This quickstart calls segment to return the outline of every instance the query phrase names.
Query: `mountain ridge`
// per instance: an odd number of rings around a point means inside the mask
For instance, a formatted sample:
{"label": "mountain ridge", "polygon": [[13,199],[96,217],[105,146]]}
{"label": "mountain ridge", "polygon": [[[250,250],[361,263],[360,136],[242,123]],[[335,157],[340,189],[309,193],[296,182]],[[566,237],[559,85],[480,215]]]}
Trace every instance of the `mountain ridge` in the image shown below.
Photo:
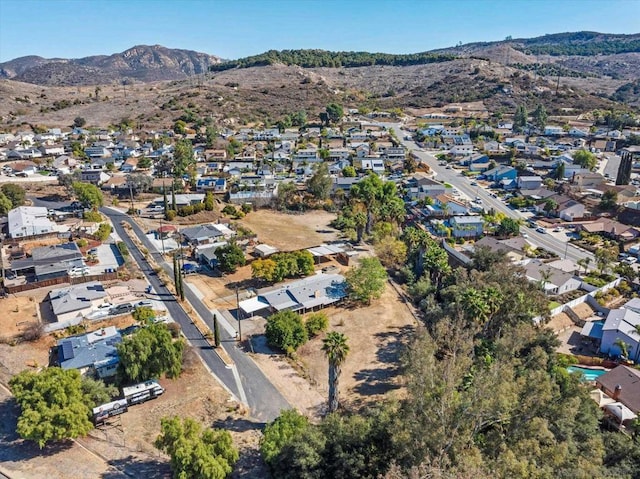
{"label": "mountain ridge", "polygon": [[221,61],[219,57],[205,53],[182,49],[173,49],[158,45],[136,45],[122,52],[109,55],[97,55],[73,59],[52,58],[48,59],[34,55],[17,58],[0,64],[0,78],[48,86],[66,86],[104,84],[114,82],[129,82],[136,81],[147,82],[184,79],[192,75],[204,73],[211,66]]}

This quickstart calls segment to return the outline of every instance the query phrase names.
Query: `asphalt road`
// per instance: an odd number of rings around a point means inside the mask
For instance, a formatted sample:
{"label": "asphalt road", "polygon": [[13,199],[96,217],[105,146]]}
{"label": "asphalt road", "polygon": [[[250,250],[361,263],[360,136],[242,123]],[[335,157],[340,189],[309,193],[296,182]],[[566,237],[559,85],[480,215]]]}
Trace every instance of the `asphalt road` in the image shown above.
{"label": "asphalt road", "polygon": [[[415,142],[401,139],[406,148],[411,149],[420,159],[428,164],[432,170],[436,172],[438,181],[448,183],[470,198],[480,197],[483,207],[487,210],[492,208],[514,219],[526,219],[519,211],[511,209],[500,199],[492,197],[487,190],[479,186],[471,186],[471,180],[461,175],[459,171],[440,166],[437,159],[431,154],[422,150]],[[528,240],[533,243],[555,253],[562,259],[566,258],[575,261],[587,257],[591,258],[591,264],[596,264],[593,254],[578,248],[567,242],[546,233],[540,233],[531,228],[524,226],[520,229],[529,235]],[[399,128],[399,124],[391,126],[397,131],[400,138],[405,136]]]}
{"label": "asphalt road", "polygon": [[[116,231],[128,248],[155,291],[164,302],[173,319],[180,324],[185,335],[218,380],[241,401],[247,404],[253,417],[265,422],[275,419],[283,409],[287,409],[291,407],[277,389],[273,386],[247,354],[238,348],[235,339],[228,333],[227,328],[220,328],[222,346],[234,362],[234,367],[228,368],[206,341],[171,293],[161,283],[157,276],[151,274],[152,268],[125,232],[121,224],[124,221],[131,225],[135,234],[142,242],[159,265],[172,276],[172,268],[162,257],[148,240],[140,227],[127,215],[117,210],[109,208],[102,208],[101,212],[110,218]],[[189,288],[185,288],[185,297],[213,331],[212,317],[215,312],[220,321],[226,321],[222,315],[214,310],[209,310]]]}

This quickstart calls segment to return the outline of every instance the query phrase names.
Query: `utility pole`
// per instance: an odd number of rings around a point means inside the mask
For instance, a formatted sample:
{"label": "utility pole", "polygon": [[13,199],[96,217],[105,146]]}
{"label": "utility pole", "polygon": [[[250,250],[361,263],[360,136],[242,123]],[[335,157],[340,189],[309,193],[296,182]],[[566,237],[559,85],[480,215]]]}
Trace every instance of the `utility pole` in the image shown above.
{"label": "utility pole", "polygon": [[242,341],[241,318],[240,315],[241,315],[241,311],[239,305],[239,290],[237,284],[236,287],[236,292],[237,308],[237,312],[238,332],[238,338],[241,343]]}
{"label": "utility pole", "polygon": [[161,239],[162,247],[162,254],[164,255],[165,252],[164,237],[162,230],[162,217],[160,220],[160,226],[158,231]]}
{"label": "utility pole", "polygon": [[135,216],[134,202],[133,197],[132,185],[129,182],[129,186],[131,205],[131,215],[134,216]]}

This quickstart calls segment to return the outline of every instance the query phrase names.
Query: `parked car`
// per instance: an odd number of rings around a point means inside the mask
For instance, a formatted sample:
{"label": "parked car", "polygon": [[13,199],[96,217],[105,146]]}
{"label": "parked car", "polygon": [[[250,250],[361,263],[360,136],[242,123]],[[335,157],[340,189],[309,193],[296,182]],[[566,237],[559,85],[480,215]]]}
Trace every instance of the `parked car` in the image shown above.
{"label": "parked car", "polygon": [[141,307],[152,307],[153,305],[153,303],[151,301],[147,300],[144,300],[137,302],[135,305],[136,308]]}
{"label": "parked car", "polygon": [[630,265],[635,263],[639,260],[637,258],[629,256],[629,257],[623,259],[622,262],[623,262]]}
{"label": "parked car", "polygon": [[110,309],[110,314],[125,314],[131,312],[135,309],[133,305],[129,303],[122,303]]}
{"label": "parked car", "polygon": [[539,233],[543,234],[547,233],[546,229],[542,227],[538,227],[537,226],[536,231]]}

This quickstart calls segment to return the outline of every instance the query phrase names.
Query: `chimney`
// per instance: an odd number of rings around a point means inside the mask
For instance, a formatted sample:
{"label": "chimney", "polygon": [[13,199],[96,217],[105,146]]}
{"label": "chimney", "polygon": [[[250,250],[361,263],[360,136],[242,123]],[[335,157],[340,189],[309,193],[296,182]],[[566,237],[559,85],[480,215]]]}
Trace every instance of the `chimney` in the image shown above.
{"label": "chimney", "polygon": [[622,390],[622,386],[620,384],[616,384],[612,397],[612,399],[616,400],[616,401],[618,400]]}

